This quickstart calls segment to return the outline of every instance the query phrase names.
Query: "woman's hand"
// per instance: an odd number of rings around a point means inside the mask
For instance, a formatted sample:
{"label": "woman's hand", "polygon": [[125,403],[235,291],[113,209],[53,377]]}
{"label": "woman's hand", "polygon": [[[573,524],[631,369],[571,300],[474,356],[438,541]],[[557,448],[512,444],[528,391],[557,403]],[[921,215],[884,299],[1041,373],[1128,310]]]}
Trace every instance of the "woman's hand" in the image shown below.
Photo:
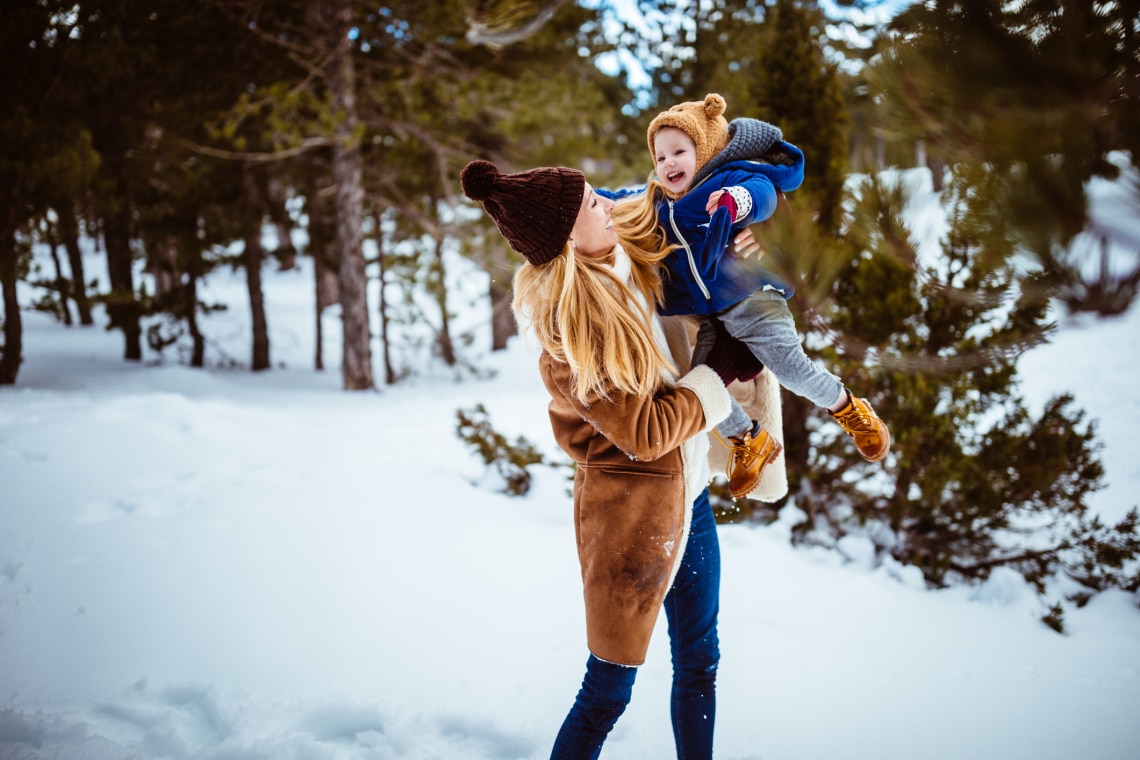
{"label": "woman's hand", "polygon": [[763,257],[764,253],[761,249],[760,245],[756,239],[751,227],[747,227],[735,236],[732,252],[736,255],[742,258],[746,258],[758,252],[757,258]]}

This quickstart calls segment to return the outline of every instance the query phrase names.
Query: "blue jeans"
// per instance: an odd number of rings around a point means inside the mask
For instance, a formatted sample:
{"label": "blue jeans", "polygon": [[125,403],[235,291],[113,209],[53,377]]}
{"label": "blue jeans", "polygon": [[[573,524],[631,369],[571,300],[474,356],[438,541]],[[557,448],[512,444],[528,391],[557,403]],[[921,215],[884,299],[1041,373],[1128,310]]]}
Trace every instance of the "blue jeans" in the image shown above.
{"label": "blue jeans", "polygon": [[[706,489],[694,502],[690,534],[676,578],[664,602],[670,640],[673,669],[671,716],[678,760],[706,760],[712,756],[715,715],[715,683],[719,654],[717,630],[720,578],[720,553],[715,520]],[[629,703],[637,668],[619,665],[601,660],[590,654],[581,689],[555,740],[550,760],[592,760],[599,757],[605,739]]]}

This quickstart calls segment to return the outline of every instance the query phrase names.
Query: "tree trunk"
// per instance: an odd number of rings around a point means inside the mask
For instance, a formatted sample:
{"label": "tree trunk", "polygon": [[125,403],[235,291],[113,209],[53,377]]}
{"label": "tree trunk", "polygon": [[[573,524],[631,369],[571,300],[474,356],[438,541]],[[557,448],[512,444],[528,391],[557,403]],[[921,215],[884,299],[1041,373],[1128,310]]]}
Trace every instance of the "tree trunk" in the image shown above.
{"label": "tree trunk", "polygon": [[247,165],[243,167],[242,186],[242,219],[244,244],[243,261],[247,275],[247,283],[250,301],[252,334],[251,368],[254,372],[270,368],[270,349],[261,278],[261,272],[264,253],[261,242],[262,206],[260,195],[251,167]]}
{"label": "tree trunk", "polygon": [[934,192],[942,192],[944,186],[945,162],[939,158],[929,155],[926,164],[931,173],[932,179],[932,188]]}
{"label": "tree trunk", "polygon": [[378,311],[380,330],[380,340],[385,379],[385,385],[393,385],[397,381],[391,359],[389,336],[389,326],[386,293],[386,286],[385,237],[380,214],[375,214],[375,224],[379,273],[378,278],[379,284]]}
{"label": "tree trunk", "polygon": [[441,326],[437,339],[440,355],[444,362],[449,366],[454,366],[457,361],[450,332],[447,302],[446,271],[443,258],[443,237],[440,233],[435,238],[434,260],[438,278],[436,286],[436,295],[441,317]]}
{"label": "tree trunk", "polygon": [[492,351],[506,349],[509,338],[517,334],[517,327],[511,307],[511,290],[493,278],[490,283],[489,294],[493,307],[492,316]]}
{"label": "tree trunk", "polygon": [[192,272],[188,274],[185,288],[187,305],[187,312],[186,316],[188,327],[192,340],[192,351],[190,359],[190,366],[196,368],[202,368],[204,364],[205,341],[197,319],[197,291],[198,275]]}
{"label": "tree trunk", "polygon": [[136,298],[133,282],[133,256],[130,246],[130,225],[131,211],[123,183],[118,182],[119,191],[110,198],[103,214],[104,237],[111,290],[106,307],[111,327],[121,329],[124,335],[124,359],[134,361],[141,360],[141,305]]}
{"label": "tree trunk", "polygon": [[265,194],[268,212],[278,238],[278,245],[273,255],[278,261],[278,266],[281,271],[286,271],[295,268],[297,252],[292,240],[291,234],[293,223],[286,209],[284,184],[280,178],[270,176],[266,183]]}
{"label": "tree trunk", "polygon": [[328,83],[333,111],[339,117],[334,132],[332,175],[335,187],[336,239],[339,290],[343,330],[343,352],[342,372],[345,390],[373,389],[370,349],[369,315],[367,308],[366,276],[362,245],[363,198],[361,157],[358,133],[359,125],[355,97],[355,73],[349,36],[354,22],[350,0],[325,1],[321,4],[327,23],[330,52],[327,65]]}
{"label": "tree trunk", "polygon": [[315,180],[309,185],[307,193],[307,213],[309,221],[309,252],[314,262],[316,350],[314,368],[319,371],[324,369],[323,354],[323,338],[322,315],[326,308],[339,302],[339,292],[336,262],[333,249],[335,230],[332,210],[324,194]]}
{"label": "tree trunk", "polygon": [[3,332],[4,340],[0,357],[0,385],[15,385],[22,360],[22,325],[17,296],[16,282],[17,278],[17,254],[15,246],[14,226],[9,219],[3,220],[4,228],[0,233],[0,283],[2,290],[4,311]]}
{"label": "tree trunk", "polygon": [[[202,254],[200,248],[194,248],[193,255],[187,256],[186,273],[186,280],[183,286],[182,304],[185,310],[184,314],[192,340],[192,351],[190,359],[190,367],[204,368],[205,339],[201,332],[197,317],[198,304],[197,291],[197,286],[200,279],[203,265]],[[183,244],[192,246],[197,244],[197,240],[187,243],[184,239]]]}
{"label": "tree trunk", "polygon": [[148,270],[154,281],[154,299],[156,308],[162,310],[176,310],[182,297],[181,276],[178,260],[178,243],[176,238],[168,236],[148,246]]}
{"label": "tree trunk", "polygon": [[794,495],[799,491],[800,484],[809,471],[808,464],[809,445],[807,425],[807,420],[812,406],[810,402],[785,389],[781,389],[782,397],[785,461],[788,472],[789,494]]}
{"label": "tree trunk", "polygon": [[[339,302],[339,290],[337,270],[329,248],[327,239],[321,240],[319,245],[315,243],[315,237],[311,236],[310,240],[313,251],[316,300],[316,336],[315,369],[324,370],[323,353],[323,337],[322,316],[325,309]],[[316,228],[310,227],[311,232]]]}
{"label": "tree trunk", "polygon": [[80,324],[86,326],[94,325],[90,305],[86,291],[87,287],[85,277],[82,255],[79,245],[79,227],[73,205],[69,202],[62,204],[57,210],[61,240],[68,254],[72,282],[71,295],[76,304]]}
{"label": "tree trunk", "polygon": [[61,316],[66,326],[72,326],[72,321],[68,297],[69,289],[67,281],[63,274],[61,263],[58,253],[59,245],[54,230],[50,236],[49,244],[50,254],[55,270],[55,287],[60,299]]}

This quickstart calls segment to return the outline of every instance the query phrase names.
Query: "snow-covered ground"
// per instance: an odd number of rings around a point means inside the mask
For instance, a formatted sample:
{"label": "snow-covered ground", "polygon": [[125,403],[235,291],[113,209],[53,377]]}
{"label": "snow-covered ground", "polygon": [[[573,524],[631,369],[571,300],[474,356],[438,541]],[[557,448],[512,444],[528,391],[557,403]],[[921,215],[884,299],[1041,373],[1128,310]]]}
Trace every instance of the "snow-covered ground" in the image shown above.
{"label": "snow-covered ground", "polygon": [[[495,428],[554,453],[532,349],[520,341],[480,361],[495,377],[460,380],[436,374],[374,393],[341,392],[335,344],[326,352],[327,373],[312,372],[311,275],[305,259],[298,271],[265,274],[274,370],[255,375],[239,369],[192,370],[176,363],[123,363],[120,334],[60,326],[38,313],[25,313],[25,362],[17,387],[0,389],[0,758],[235,760],[544,759],[578,686],[586,658],[579,577],[564,470],[538,468],[528,497],[507,498],[455,435],[455,410],[483,403]],[[1066,636],[1042,625],[1043,602],[1015,575],[999,572],[985,586],[926,591],[912,569],[871,564],[856,544],[849,560],[835,552],[791,549],[787,540],[794,509],[772,527],[725,526],[717,757],[733,760],[775,759],[1131,760],[1140,746],[1140,615],[1135,597],[1113,591],[1066,615]],[[1067,323],[1055,342],[1023,357],[1024,395],[1035,409],[1054,393],[1067,389],[1100,425],[1109,487],[1093,500],[1097,511],[1114,520],[1137,503],[1140,467],[1132,431],[1140,405],[1128,379],[1139,365],[1140,309],[1114,321]],[[604,758],[673,757],[668,705],[669,657],[662,619],[628,709],[602,754]],[[214,348],[243,361],[248,355],[244,285],[221,270],[211,276],[209,298],[232,306],[206,320]],[[916,212],[915,227],[938,225]]]}

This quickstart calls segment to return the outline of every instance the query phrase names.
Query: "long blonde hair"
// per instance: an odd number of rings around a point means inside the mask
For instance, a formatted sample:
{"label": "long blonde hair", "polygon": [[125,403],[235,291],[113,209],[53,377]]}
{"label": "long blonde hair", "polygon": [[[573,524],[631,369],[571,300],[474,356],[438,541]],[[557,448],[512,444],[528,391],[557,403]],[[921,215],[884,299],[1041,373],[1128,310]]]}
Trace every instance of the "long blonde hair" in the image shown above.
{"label": "long blonde hair", "polygon": [[665,245],[665,239],[660,228],[657,210],[657,201],[665,194],[665,188],[652,172],[648,177],[645,192],[618,200],[610,214],[615,228],[624,245],[657,252],[656,256],[658,261],[677,245]]}
{"label": "long blonde hair", "polygon": [[618,279],[604,260],[577,255],[569,242],[557,258],[539,267],[525,262],[514,275],[512,308],[519,322],[532,330],[545,352],[569,365],[575,381],[575,394],[584,403],[592,396],[606,397],[614,390],[642,396],[651,395],[659,387],[663,370],[676,371],[654,338],[652,322],[662,291],[658,264],[667,252],[653,212],[651,225],[647,223],[642,201],[637,198],[619,202],[612,213],[620,245],[631,260],[630,285]]}

